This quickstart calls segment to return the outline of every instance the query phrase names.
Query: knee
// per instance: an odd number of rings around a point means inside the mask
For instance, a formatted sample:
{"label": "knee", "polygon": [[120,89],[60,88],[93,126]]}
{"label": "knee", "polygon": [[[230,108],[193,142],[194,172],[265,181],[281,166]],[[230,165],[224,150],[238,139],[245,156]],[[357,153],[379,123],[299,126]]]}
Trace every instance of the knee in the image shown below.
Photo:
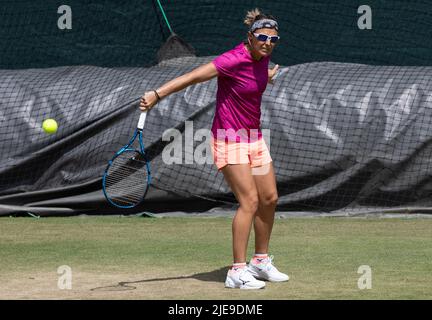
{"label": "knee", "polygon": [[275,192],[267,195],[261,199],[261,205],[265,206],[266,207],[275,207],[277,204],[278,200],[278,196],[277,192]]}
{"label": "knee", "polygon": [[240,205],[246,212],[254,214],[258,209],[259,203],[259,199],[257,194],[249,194],[240,204]]}

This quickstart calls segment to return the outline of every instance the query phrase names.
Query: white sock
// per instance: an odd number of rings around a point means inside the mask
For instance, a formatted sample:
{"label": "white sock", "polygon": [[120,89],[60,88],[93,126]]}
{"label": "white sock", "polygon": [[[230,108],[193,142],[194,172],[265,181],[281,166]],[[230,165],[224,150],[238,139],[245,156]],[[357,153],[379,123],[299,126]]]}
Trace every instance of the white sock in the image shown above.
{"label": "white sock", "polygon": [[268,255],[266,252],[265,254],[261,253],[255,253],[252,259],[252,262],[256,264],[260,263],[262,261],[268,257]]}
{"label": "white sock", "polygon": [[244,268],[246,267],[246,262],[241,262],[243,263],[233,263],[231,269],[232,270],[238,271],[236,270]]}

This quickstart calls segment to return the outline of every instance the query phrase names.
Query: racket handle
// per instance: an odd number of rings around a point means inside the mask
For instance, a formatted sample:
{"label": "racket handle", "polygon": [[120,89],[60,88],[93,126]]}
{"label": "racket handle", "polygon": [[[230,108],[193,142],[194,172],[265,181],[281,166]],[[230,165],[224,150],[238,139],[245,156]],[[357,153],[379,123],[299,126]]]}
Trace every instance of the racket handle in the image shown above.
{"label": "racket handle", "polygon": [[143,130],[144,124],[146,119],[147,113],[146,111],[142,112],[141,113],[137,127],[139,130]]}

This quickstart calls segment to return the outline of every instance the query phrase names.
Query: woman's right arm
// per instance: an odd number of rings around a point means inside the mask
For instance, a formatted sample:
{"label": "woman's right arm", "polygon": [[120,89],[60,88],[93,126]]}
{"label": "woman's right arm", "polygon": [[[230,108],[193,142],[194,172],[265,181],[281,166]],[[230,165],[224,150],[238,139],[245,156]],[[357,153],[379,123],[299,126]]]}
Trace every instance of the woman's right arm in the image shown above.
{"label": "woman's right arm", "polygon": [[218,74],[217,70],[213,63],[210,62],[195,69],[190,72],[171,80],[163,85],[155,91],[151,91],[145,92],[140,101],[140,111],[147,111],[151,109],[159,100],[173,93],[181,90],[191,85],[209,80],[217,76]]}

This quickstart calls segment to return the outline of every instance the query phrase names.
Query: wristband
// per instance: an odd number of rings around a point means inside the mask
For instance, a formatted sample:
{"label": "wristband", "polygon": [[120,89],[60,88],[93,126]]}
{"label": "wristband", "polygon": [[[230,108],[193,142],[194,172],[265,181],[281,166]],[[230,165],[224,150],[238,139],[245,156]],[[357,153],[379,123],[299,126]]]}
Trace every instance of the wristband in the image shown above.
{"label": "wristband", "polygon": [[153,91],[155,94],[157,98],[157,101],[161,100],[160,96],[159,95],[156,90],[153,90]]}

